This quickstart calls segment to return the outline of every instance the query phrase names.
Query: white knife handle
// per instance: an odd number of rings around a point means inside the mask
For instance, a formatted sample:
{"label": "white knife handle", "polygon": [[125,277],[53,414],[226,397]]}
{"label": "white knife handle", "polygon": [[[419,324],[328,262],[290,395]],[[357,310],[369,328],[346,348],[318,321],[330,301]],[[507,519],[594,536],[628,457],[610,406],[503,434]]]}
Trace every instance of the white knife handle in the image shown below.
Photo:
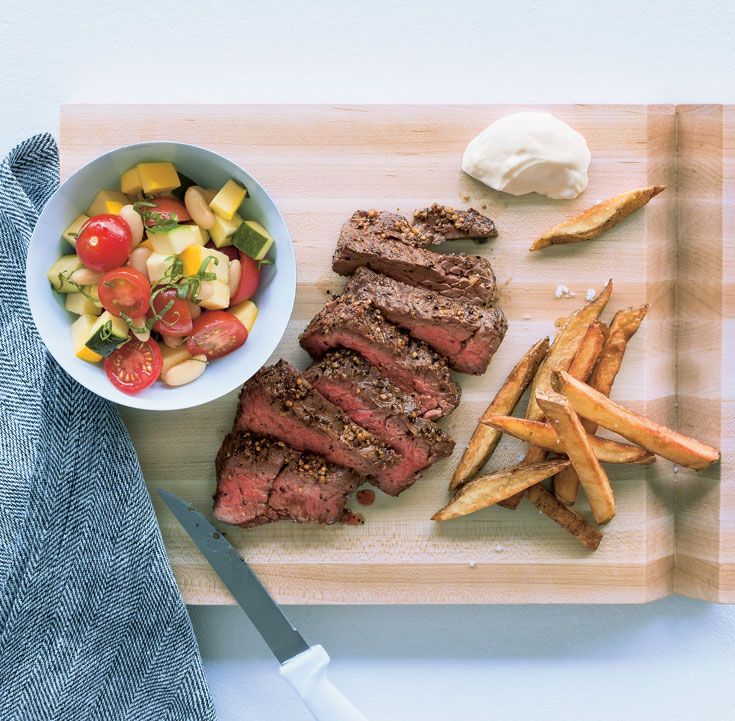
{"label": "white knife handle", "polygon": [[330,659],[327,653],[321,645],[316,645],[283,663],[280,667],[280,675],[287,680],[298,693],[313,716],[318,721],[367,721],[363,715],[329,680],[326,671]]}

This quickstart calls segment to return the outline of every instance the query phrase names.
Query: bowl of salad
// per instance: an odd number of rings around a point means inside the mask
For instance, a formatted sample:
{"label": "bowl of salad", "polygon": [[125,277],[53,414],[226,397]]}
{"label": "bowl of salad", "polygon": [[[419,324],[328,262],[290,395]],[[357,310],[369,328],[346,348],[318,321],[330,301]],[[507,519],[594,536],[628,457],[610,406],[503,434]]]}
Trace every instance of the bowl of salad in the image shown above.
{"label": "bowl of salad", "polygon": [[183,143],[151,142],[118,148],[90,162],[64,182],[43,209],[30,242],[26,273],[29,302],[38,332],[55,359],[74,378],[95,393],[122,405],[150,410],[173,410],[201,405],[227,394],[252,376],[274,352],[285,331],[293,308],[296,284],[296,266],[292,242],[283,217],[265,189],[244,169],[213,151]]}

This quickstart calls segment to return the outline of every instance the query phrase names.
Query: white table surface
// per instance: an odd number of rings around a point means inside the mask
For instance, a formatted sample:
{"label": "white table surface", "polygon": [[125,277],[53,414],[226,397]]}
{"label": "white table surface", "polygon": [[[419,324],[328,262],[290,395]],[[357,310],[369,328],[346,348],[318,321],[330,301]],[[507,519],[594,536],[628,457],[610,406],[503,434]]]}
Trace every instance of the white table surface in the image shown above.
{"label": "white table surface", "polygon": [[[397,2],[390,0],[298,3],[172,0],[141,3],[68,0],[64,3],[3,0],[0,21],[0,153],[32,132],[58,129],[58,104],[71,101],[219,102],[735,102],[735,3],[649,0],[497,2]],[[373,721],[497,720],[586,718],[592,721],[653,719],[722,721],[734,718],[735,609],[674,598],[643,606],[345,607],[294,607],[287,610],[308,640],[322,642],[333,657],[332,676]],[[277,677],[275,663],[238,608],[191,608],[191,613],[221,721],[274,719],[294,721],[310,718],[290,689]]]}

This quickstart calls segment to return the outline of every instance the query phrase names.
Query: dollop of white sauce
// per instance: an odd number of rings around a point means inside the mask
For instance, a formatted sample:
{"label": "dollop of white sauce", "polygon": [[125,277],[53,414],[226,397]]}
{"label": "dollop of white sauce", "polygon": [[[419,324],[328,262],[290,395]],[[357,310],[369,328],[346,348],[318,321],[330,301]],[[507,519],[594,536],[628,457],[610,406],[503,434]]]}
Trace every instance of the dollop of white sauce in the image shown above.
{"label": "dollop of white sauce", "polygon": [[535,192],[553,199],[573,199],[587,188],[591,155],[584,137],[567,124],[549,113],[524,111],[502,117],[486,128],[467,145],[462,162],[462,170],[492,188],[517,196]]}

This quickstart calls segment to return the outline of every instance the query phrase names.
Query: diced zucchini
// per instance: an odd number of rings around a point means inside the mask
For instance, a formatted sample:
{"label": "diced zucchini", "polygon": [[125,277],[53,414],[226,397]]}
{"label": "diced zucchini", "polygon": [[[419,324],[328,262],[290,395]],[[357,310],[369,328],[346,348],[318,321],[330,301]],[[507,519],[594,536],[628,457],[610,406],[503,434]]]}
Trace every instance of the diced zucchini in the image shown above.
{"label": "diced zucchini", "polygon": [[183,262],[183,273],[188,276],[195,275],[201,267],[206,258],[214,259],[207,264],[206,271],[215,273],[218,280],[229,284],[229,258],[222,252],[206,247],[195,245],[189,247],[180,254],[180,257]]}
{"label": "diced zucchini", "polygon": [[95,197],[86,213],[90,217],[101,214],[118,214],[123,206],[129,203],[128,199],[122,192],[111,190],[100,190]]}
{"label": "diced zucchini", "polygon": [[72,246],[76,248],[76,238],[79,231],[84,223],[89,219],[89,215],[81,214],[75,218],[62,234],[62,238],[68,242]]}
{"label": "diced zucchini", "polygon": [[225,220],[216,215],[214,225],[210,230],[210,235],[213,242],[217,248],[233,245],[232,237],[243,222],[241,217],[235,213],[231,220]]}
{"label": "diced zucchini", "polygon": [[72,283],[68,280],[72,273],[83,266],[82,262],[77,255],[63,255],[50,267],[47,276],[52,287],[56,292],[63,293],[68,293],[77,292],[79,289],[77,285]]}
{"label": "diced zucchini", "polygon": [[166,193],[178,188],[181,184],[178,174],[174,165],[170,162],[158,162],[154,163],[140,163],[137,167],[144,194],[157,194]]}
{"label": "diced zucchini", "polygon": [[94,322],[85,341],[85,346],[94,353],[102,357],[107,357],[115,350],[126,341],[129,335],[129,326],[120,318],[113,317],[108,311],[104,311]]}
{"label": "diced zucchini", "polygon": [[70,329],[73,349],[76,356],[81,359],[91,363],[96,363],[102,360],[102,356],[89,349],[86,345],[86,341],[89,339],[91,331],[95,323],[98,319],[92,315],[85,314],[80,316],[71,325]]}
{"label": "diced zucchini", "polygon": [[177,171],[180,184],[178,188],[172,190],[171,195],[178,199],[183,203],[186,191],[190,187],[196,185],[195,181],[182,173]]}
{"label": "diced zucchini", "polygon": [[123,194],[136,196],[134,195],[140,194],[143,189],[137,165],[122,174],[120,178],[120,189]]}
{"label": "diced zucchini", "polygon": [[96,303],[81,292],[74,292],[66,295],[65,306],[66,310],[77,315],[89,315],[96,316],[101,313],[101,308],[97,307]]}
{"label": "diced zucchini", "polygon": [[199,300],[198,303],[201,307],[208,309],[225,309],[229,306],[230,298],[229,285],[219,280],[205,281],[201,283],[201,288],[212,288],[212,294],[206,299]]}
{"label": "diced zucchini", "polygon": [[255,303],[250,299],[228,309],[229,312],[240,320],[246,328],[249,334],[251,332],[256,320],[258,313],[258,309]]}
{"label": "diced zucchini", "polygon": [[167,371],[172,367],[190,358],[191,356],[187,349],[186,344],[183,344],[175,348],[170,348],[164,344],[160,344],[160,348],[163,358],[163,364],[160,376],[164,377]]}
{"label": "diced zucchini", "polygon": [[221,189],[208,205],[215,214],[226,220],[231,220],[247,196],[247,190],[233,180],[229,180]]}
{"label": "diced zucchini", "polygon": [[270,248],[273,244],[274,240],[268,231],[258,222],[251,220],[246,220],[238,228],[233,237],[233,244],[240,250],[255,260],[262,260],[266,255]]}
{"label": "diced zucchini", "polygon": [[160,253],[154,252],[149,257],[146,262],[149,279],[152,285],[164,278],[168,270],[176,261],[176,257],[169,253]]}
{"label": "diced zucchini", "polygon": [[155,252],[171,255],[178,255],[191,245],[204,245],[205,243],[201,228],[195,225],[180,225],[170,231],[163,233],[154,233],[148,232],[148,237]]}

